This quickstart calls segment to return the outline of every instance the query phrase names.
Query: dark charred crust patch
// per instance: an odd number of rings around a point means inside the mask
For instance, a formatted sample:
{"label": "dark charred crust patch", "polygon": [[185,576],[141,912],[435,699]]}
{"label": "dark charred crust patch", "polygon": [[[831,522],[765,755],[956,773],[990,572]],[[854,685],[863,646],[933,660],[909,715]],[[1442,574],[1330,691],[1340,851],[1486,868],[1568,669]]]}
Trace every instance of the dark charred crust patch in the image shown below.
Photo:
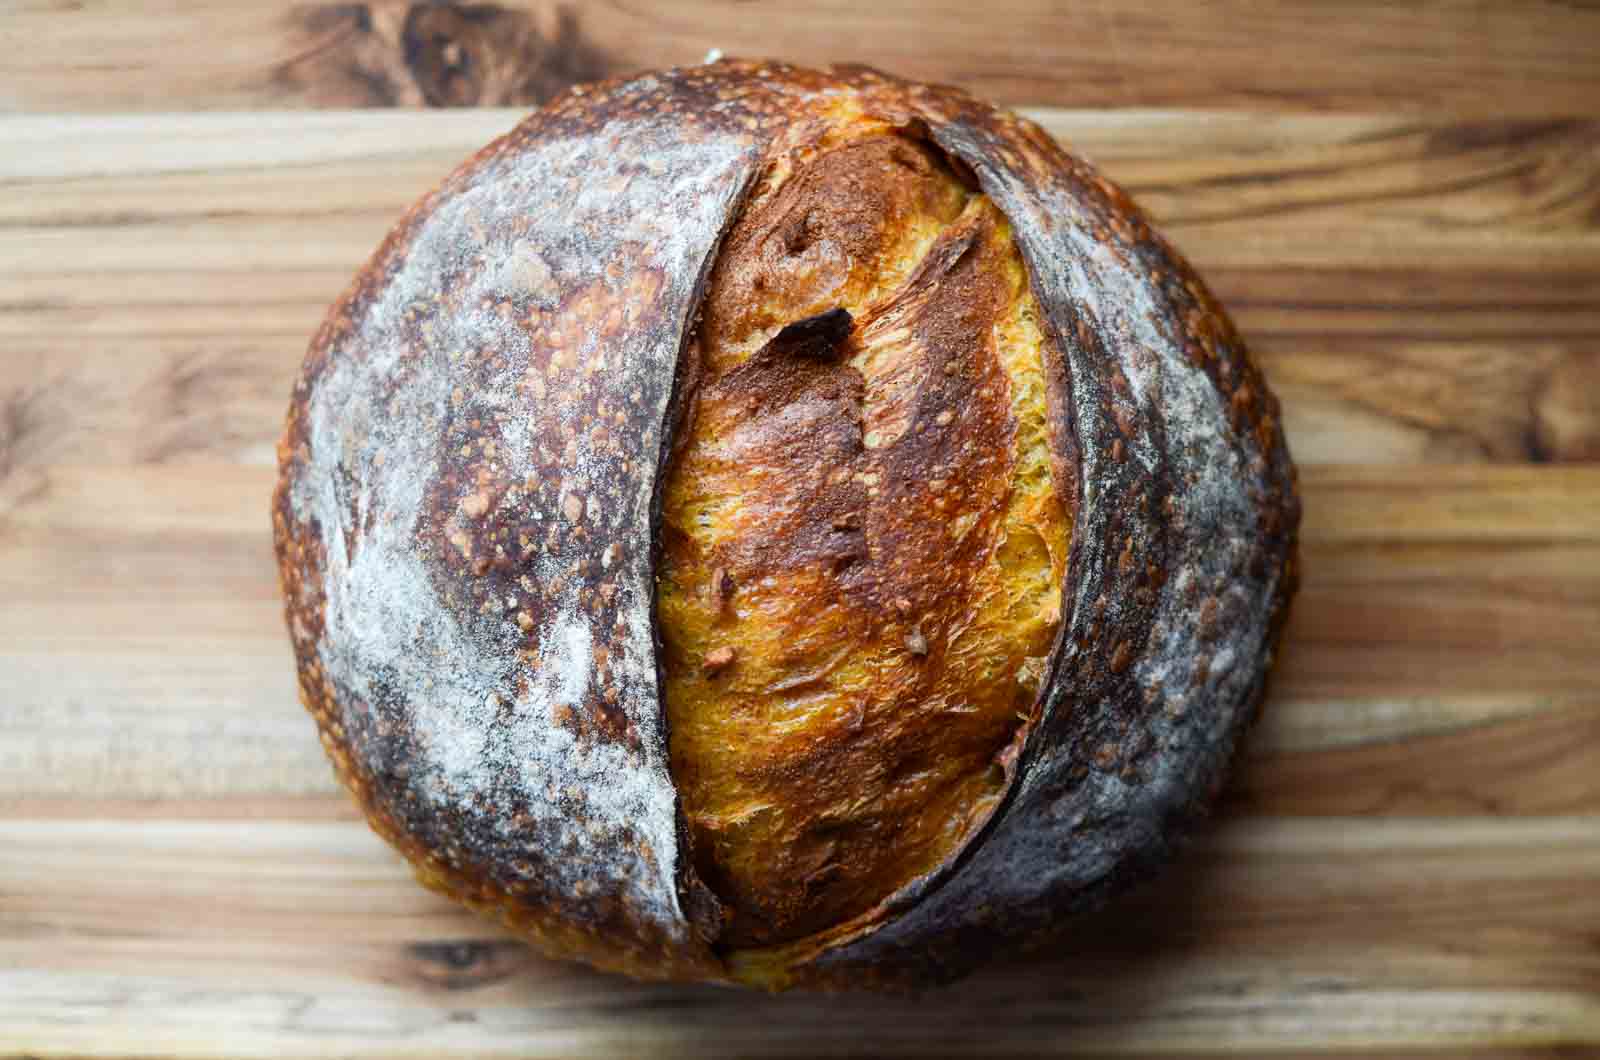
{"label": "dark charred crust patch", "polygon": [[769,343],[771,354],[779,356],[804,357],[828,361],[837,360],[842,353],[844,340],[850,335],[853,324],[852,316],[846,309],[839,307],[785,326]]}

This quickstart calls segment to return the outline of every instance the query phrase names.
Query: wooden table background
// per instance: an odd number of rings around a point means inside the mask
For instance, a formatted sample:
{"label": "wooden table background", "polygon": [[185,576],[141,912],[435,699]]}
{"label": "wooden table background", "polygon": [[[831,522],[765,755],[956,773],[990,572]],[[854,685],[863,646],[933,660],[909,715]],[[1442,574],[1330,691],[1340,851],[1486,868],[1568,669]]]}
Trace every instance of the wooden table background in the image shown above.
{"label": "wooden table background", "polygon": [[[590,1055],[1300,1051],[1379,1055],[1415,1050],[1477,1056],[1600,1050],[1600,119],[1600,7],[1556,2],[1053,4],[1030,0],[782,5],[719,3],[451,6],[37,0],[0,6],[0,1051],[17,1055],[287,1056]],[[1133,191],[1213,282],[1277,386],[1305,483],[1304,580],[1272,698],[1213,830],[1172,873],[1042,954],[921,999],[756,997],[719,989],[643,986],[536,959],[497,930],[419,890],[338,793],[294,693],[270,554],[267,503],[279,419],[305,342],[324,308],[408,202],[528,104],[572,80],[697,59],[713,46],[733,54],[869,61],[908,75],[954,82],[1028,111]]]}

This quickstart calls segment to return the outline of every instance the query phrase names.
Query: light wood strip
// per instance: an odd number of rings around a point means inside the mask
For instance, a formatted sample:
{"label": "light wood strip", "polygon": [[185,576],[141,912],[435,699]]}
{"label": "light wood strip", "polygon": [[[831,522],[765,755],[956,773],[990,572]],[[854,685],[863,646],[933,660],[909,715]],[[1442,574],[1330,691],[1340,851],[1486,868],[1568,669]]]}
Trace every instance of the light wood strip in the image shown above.
{"label": "light wood strip", "polygon": [[[1586,813],[1600,808],[1600,761],[1593,663],[1600,650],[1600,467],[1305,469],[1304,580],[1269,701],[1236,790],[1257,813]],[[334,794],[333,784],[310,725],[298,707],[279,603],[266,507],[272,470],[223,464],[145,464],[120,466],[55,465],[13,472],[9,504],[0,514],[0,674],[0,798],[24,799],[248,798]]]}
{"label": "light wood strip", "polygon": [[1215,830],[1157,886],[1124,898],[1107,916],[1086,920],[1050,954],[999,967],[924,1000],[764,998],[716,989],[634,985],[537,959],[487,925],[416,887],[398,861],[359,823],[45,820],[0,820],[0,894],[0,1046],[34,1054],[126,1055],[130,1041],[152,1054],[198,1056],[225,1047],[231,1055],[418,1056],[462,1046],[476,1055],[600,1055],[648,1047],[654,1055],[807,1054],[842,1048],[897,1053],[933,1048],[984,1053],[1289,1049],[1314,1041],[1323,1048],[1492,1047],[1600,1042],[1600,954],[1570,942],[1600,917],[1600,836],[1591,817],[1531,821],[1240,821]]}
{"label": "light wood strip", "polygon": [[[1262,738],[1251,743],[1223,801],[1229,814],[1423,816],[1600,813],[1600,694],[1564,707],[1529,711],[1526,715],[1473,723],[1466,708],[1455,712],[1397,711],[1388,715],[1392,722],[1442,722],[1450,727],[1427,735],[1416,730],[1382,740],[1353,721],[1343,726],[1340,735],[1361,742],[1298,752],[1271,752],[1276,729],[1295,726],[1296,716],[1311,713],[1301,705],[1289,707],[1286,720],[1263,724]],[[1368,705],[1357,701],[1343,707],[1353,715]]]}
{"label": "light wood strip", "polygon": [[[1289,336],[1252,323],[1249,306],[1236,313],[1284,406],[1291,449],[1301,464],[1509,463],[1600,459],[1600,410],[1578,405],[1591,376],[1600,381],[1600,323],[1594,337],[1398,339],[1386,335],[1328,334],[1318,337]],[[12,339],[10,356],[0,359],[0,426],[13,459],[21,463],[213,461],[270,465],[295,371],[322,308],[307,301],[303,306],[197,310],[185,318],[189,333],[132,336],[43,334]],[[1403,328],[1427,313],[1419,310],[1391,314]],[[1573,417],[1560,419],[1563,407],[1572,407]]]}
{"label": "light wood strip", "polygon": [[[1035,116],[1129,183],[1218,288],[1284,397],[1291,445],[1302,463],[1457,463],[1600,459],[1600,124],[1577,122],[1421,122],[1394,118],[1282,117],[1263,122],[1213,113],[1039,111]],[[19,147],[0,156],[0,255],[14,266],[0,273],[0,466],[64,462],[224,459],[269,463],[290,379],[324,310],[405,206],[468,152],[514,122],[515,111],[451,111],[0,119],[0,134]]]}
{"label": "light wood strip", "polygon": [[773,52],[802,63],[869,62],[910,77],[956,83],[1007,101],[1077,106],[1207,106],[1257,110],[1439,109],[1454,112],[1591,113],[1600,85],[1590,46],[1600,31],[1600,17],[1586,5],[1554,2],[1457,4],[1438,0],[1406,5],[1289,3],[1267,6],[1232,0],[1187,4],[1060,5],[1041,0],[999,0],[983,6],[894,0],[866,5],[834,0],[809,5],[752,7],[697,0],[641,5],[520,0],[500,5],[445,4],[443,11],[383,0],[357,4],[179,0],[152,8],[129,0],[91,0],[65,8],[48,0],[8,4],[8,29],[27,46],[7,49],[0,71],[0,104],[15,110],[154,110],[303,106],[523,102],[543,98],[571,81],[658,66],[699,62],[711,48],[758,58]]}
{"label": "light wood strip", "polygon": [[[1055,137],[1099,162],[1183,241],[1197,261],[1221,265],[1274,264],[1461,265],[1492,252],[1496,265],[1592,263],[1597,236],[1590,212],[1599,194],[1600,128],[1594,121],[1435,120],[1301,117],[1280,119],[1265,130],[1211,113],[1136,112],[1122,115],[1056,110],[1029,110]],[[393,216],[467,154],[515,122],[518,110],[419,113],[245,114],[8,118],[1,127],[18,149],[0,161],[0,181],[30,193],[9,198],[0,213],[7,231],[52,232],[76,271],[122,267],[135,252],[139,229],[159,223],[176,238],[169,256],[183,262],[211,247],[183,222],[232,221],[238,235],[262,230],[264,220],[306,216],[367,221],[375,239]],[[291,259],[299,263],[362,233],[357,225],[347,236],[335,227]],[[277,265],[293,248],[281,241],[261,241],[259,266]],[[112,180],[99,196],[83,196],[85,182]]]}
{"label": "light wood strip", "polygon": [[328,793],[301,795],[223,795],[167,798],[147,797],[99,798],[83,794],[54,797],[5,798],[0,818],[36,821],[191,821],[251,823],[265,821],[280,825],[302,822],[362,821],[358,806],[344,792],[332,790],[331,772]]}
{"label": "light wood strip", "polygon": [[[1600,542],[1600,513],[1592,503],[1600,484],[1600,466],[1399,467],[1330,465],[1304,468],[1301,477],[1307,513],[1301,536],[1306,543],[1333,549],[1429,541],[1481,548],[1512,544],[1592,545]],[[137,534],[187,532],[248,534],[265,533],[267,505],[275,476],[274,468],[208,462],[179,464],[48,465],[35,469],[32,489],[16,492],[0,510],[0,530]],[[1410,567],[1383,563],[1380,558],[1373,574],[1388,577],[1405,575]],[[30,543],[42,554],[49,540]]]}

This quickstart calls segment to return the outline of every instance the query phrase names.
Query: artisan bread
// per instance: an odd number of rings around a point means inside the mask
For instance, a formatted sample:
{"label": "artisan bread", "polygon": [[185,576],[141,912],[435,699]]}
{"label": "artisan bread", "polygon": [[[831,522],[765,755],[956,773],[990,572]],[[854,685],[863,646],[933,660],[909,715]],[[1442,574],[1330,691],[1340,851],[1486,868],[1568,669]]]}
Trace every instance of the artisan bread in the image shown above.
{"label": "artisan bread", "polygon": [[724,62],[572,90],[470,160],[401,220],[312,340],[290,407],[272,516],[301,693],[340,777],[425,884],[498,918],[549,953],[644,977],[837,987],[939,981],[1055,926],[1159,865],[1208,807],[1261,693],[1294,587],[1298,502],[1276,402],[1220,305],[1122,192],[1031,124],[960,93],[867,71]]}

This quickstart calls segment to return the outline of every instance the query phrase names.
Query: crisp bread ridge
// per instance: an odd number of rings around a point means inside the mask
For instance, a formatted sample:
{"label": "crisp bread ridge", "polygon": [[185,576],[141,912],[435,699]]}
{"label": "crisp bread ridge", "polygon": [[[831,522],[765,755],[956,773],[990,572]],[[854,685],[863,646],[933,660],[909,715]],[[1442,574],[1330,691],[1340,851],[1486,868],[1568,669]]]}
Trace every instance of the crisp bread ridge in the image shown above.
{"label": "crisp bread ridge", "polygon": [[717,905],[688,869],[665,752],[652,626],[653,496],[674,417],[672,389],[709,260],[761,161],[808,98],[846,91],[926,134],[969,168],[1011,221],[1055,345],[1054,445],[1079,492],[1063,624],[1042,719],[1027,736],[1007,802],[967,848],[860,920],[786,952],[775,985],[921,981],[949,976],[1150,868],[1209,802],[1259,694],[1292,589],[1298,502],[1275,403],[1219,306],[1120,192],[1036,129],[958,93],[853,70],[824,74],[767,64],[723,63],[574,91],[468,162],[401,222],[313,339],[280,450],[275,533],[301,689],[336,767],[378,829],[414,862],[423,881],[500,917],[549,951],[637,975],[722,979],[730,970],[714,949]]}

